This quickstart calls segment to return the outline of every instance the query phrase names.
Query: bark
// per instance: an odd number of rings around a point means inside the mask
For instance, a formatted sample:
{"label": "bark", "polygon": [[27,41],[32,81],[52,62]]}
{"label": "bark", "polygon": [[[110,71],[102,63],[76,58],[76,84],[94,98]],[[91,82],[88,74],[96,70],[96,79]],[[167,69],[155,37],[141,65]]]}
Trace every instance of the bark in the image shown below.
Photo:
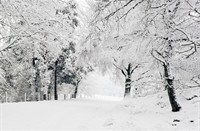
{"label": "bark", "polygon": [[131,77],[135,69],[139,68],[140,64],[137,65],[133,68],[130,62],[128,65],[128,68],[122,69],[118,67],[114,64],[113,64],[116,68],[120,69],[122,73],[125,77],[125,88],[124,97],[129,96],[130,96],[131,88],[131,84],[132,82]]}
{"label": "bark", "polygon": [[43,100],[47,100],[47,97],[45,93],[43,96]]}
{"label": "bark", "polygon": [[129,62],[128,67],[126,70],[126,74],[122,69],[122,72],[126,78],[125,81],[125,90],[124,97],[130,96],[131,88],[131,83],[132,79],[131,81],[131,76],[133,72],[134,68],[133,70],[132,67],[130,63]]}
{"label": "bark", "polygon": [[75,99],[77,96],[78,86],[76,86],[75,89],[74,95],[73,95]]}
{"label": "bark", "polygon": [[125,96],[130,96],[131,86],[131,77],[130,75],[127,79],[126,77],[125,84],[125,91],[124,96],[127,97]]}
{"label": "bark", "polygon": [[158,60],[158,61],[162,63],[164,70],[164,74],[165,88],[168,92],[168,95],[171,107],[173,112],[175,112],[180,111],[181,107],[178,103],[176,97],[174,85],[174,77],[172,75],[170,66],[171,66],[170,64],[171,58],[173,54],[173,49],[170,41],[167,41],[167,51],[165,56],[163,56],[160,52],[156,51],[156,52],[159,56],[163,58],[162,60],[154,56],[152,52],[152,56]]}
{"label": "bark", "polygon": [[76,84],[75,89],[73,96],[73,98],[77,98],[78,88],[78,86],[80,82],[80,80],[78,80]]}
{"label": "bark", "polygon": [[[36,88],[35,86],[36,97],[35,95],[36,99],[35,97],[36,101],[38,101],[40,100],[41,87],[40,83],[41,83],[40,79],[41,81],[40,74],[40,70],[38,69],[36,69],[36,73],[35,84]],[[37,65],[36,68],[38,68]]]}
{"label": "bark", "polygon": [[176,96],[174,86],[174,78],[170,78],[170,74],[169,63],[165,63],[167,64],[163,64],[164,68],[165,81],[166,83],[165,88],[167,89],[170,103],[172,110],[172,112],[176,112],[180,111],[181,107],[178,103],[176,99]]}
{"label": "bark", "polygon": [[54,69],[55,67],[54,72],[54,99],[57,100],[58,100],[57,89],[57,67],[58,61],[55,62],[55,66]]}

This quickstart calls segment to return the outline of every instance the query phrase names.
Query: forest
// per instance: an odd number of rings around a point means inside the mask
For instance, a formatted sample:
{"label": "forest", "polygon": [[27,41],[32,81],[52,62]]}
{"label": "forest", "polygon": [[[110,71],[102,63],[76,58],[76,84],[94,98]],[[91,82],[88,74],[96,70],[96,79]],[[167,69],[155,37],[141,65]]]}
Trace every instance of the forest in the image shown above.
{"label": "forest", "polygon": [[[167,93],[165,100],[168,105],[167,111],[176,112],[183,110],[185,106],[182,102],[182,98],[187,102],[195,101],[195,111],[199,110],[200,86],[200,0],[88,0],[0,0],[0,103],[36,102],[58,100],[95,99],[99,98],[106,99],[118,99],[128,101],[139,99],[147,98],[153,95],[162,94],[163,92]],[[198,117],[200,121],[200,114]]]}

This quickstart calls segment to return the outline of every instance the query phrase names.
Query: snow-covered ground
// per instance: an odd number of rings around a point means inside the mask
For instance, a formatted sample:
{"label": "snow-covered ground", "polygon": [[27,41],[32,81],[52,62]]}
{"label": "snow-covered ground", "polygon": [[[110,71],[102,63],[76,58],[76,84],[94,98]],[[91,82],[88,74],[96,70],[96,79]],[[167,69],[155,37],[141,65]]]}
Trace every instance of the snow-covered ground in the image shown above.
{"label": "snow-covered ground", "polygon": [[[160,131],[164,130],[169,131],[177,130],[184,131],[200,131],[200,105],[199,88],[194,89],[188,89],[184,90],[181,94],[177,93],[179,96],[179,102],[183,109],[179,112],[176,113],[172,112],[168,100],[167,95],[165,91],[160,93],[143,97],[125,99],[121,101],[112,101],[98,100],[84,99],[56,101],[31,102],[17,103],[8,103],[0,104],[1,108],[1,120],[0,129],[3,130],[122,130],[143,131],[147,130]],[[190,100],[186,100],[186,98],[190,98],[195,95],[197,96]]]}

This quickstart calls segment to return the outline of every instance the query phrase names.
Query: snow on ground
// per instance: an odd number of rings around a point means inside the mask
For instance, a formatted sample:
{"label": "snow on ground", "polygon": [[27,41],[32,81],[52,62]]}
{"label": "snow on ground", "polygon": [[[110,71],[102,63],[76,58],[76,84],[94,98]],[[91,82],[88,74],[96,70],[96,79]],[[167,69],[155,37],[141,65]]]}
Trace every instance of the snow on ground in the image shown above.
{"label": "snow on ground", "polygon": [[[172,112],[169,104],[166,91],[156,94],[143,97],[125,99],[121,101],[108,101],[97,99],[99,100],[84,99],[56,101],[30,102],[18,103],[8,103],[0,104],[1,108],[1,126],[0,130],[126,130],[143,131],[147,130],[160,131],[164,130],[169,131],[173,131],[177,130],[184,131],[200,131],[200,99],[199,88],[194,89],[188,89],[178,93],[180,97],[178,99],[183,109],[179,112],[176,113]],[[185,100],[195,95],[197,96],[190,100]]]}

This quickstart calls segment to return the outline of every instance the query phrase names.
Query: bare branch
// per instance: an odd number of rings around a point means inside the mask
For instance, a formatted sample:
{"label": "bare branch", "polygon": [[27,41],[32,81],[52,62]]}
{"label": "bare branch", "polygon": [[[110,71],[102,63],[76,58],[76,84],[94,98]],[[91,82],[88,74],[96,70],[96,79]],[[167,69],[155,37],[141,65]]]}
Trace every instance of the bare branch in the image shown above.
{"label": "bare branch", "polygon": [[121,70],[123,75],[126,77],[126,75],[124,71],[125,70]]}
{"label": "bare branch", "polygon": [[152,6],[149,8],[153,9],[157,9],[167,5],[165,2],[164,4],[162,4],[158,6]]}
{"label": "bare branch", "polygon": [[113,64],[117,69],[121,70],[122,74],[126,77],[126,74],[123,69],[119,67],[113,63]]}
{"label": "bare branch", "polygon": [[193,48],[194,47],[190,47],[189,49],[182,51],[175,51],[180,54],[185,53],[192,50]]}
{"label": "bare branch", "polygon": [[22,39],[20,38],[17,39],[5,47],[2,47],[4,48],[0,50],[0,52],[4,51],[10,48],[16,43],[20,40]]}
{"label": "bare branch", "polygon": [[149,78],[153,76],[151,75],[147,76],[141,77],[137,79],[132,81],[131,83],[139,81],[145,78]]}
{"label": "bare branch", "polygon": [[157,60],[163,64],[167,64],[166,63],[165,61],[158,58],[153,54],[154,51],[160,56],[164,59],[164,55],[163,57],[162,54],[156,50],[152,50],[151,53],[152,56]]}
{"label": "bare branch", "polygon": [[128,69],[127,67],[126,70],[128,73],[130,71],[132,66],[131,67],[131,63],[129,63],[128,65]]}
{"label": "bare branch", "polygon": [[193,7],[188,0],[185,0],[188,5],[192,8],[193,8]]}
{"label": "bare branch", "polygon": [[124,69],[122,69],[113,63],[113,64],[117,69],[122,70]]}
{"label": "bare branch", "polygon": [[144,1],[145,0],[142,0],[137,3],[124,14],[118,19],[121,19],[125,16],[132,10],[134,9]]}
{"label": "bare branch", "polygon": [[197,47],[195,43],[193,43],[194,45],[194,51],[187,56],[186,58],[188,58],[194,54],[197,50]]}
{"label": "bare branch", "polygon": [[182,45],[183,46],[190,46],[190,48],[183,51],[175,51],[180,54],[190,52],[188,51],[193,51],[187,55],[186,58],[188,58],[194,54],[196,51],[197,53],[197,45],[193,42],[191,43],[190,43]]}
{"label": "bare branch", "polygon": [[149,72],[149,70],[146,71],[141,74],[142,75],[143,75]]}
{"label": "bare branch", "polygon": [[188,46],[193,45],[191,48],[182,52],[178,52],[180,53],[184,53],[189,51],[193,49],[195,50],[191,52],[193,53],[190,53],[189,56],[188,54],[186,58],[188,58],[194,54],[197,50],[197,45],[196,44],[191,38],[188,34],[181,29],[176,28],[175,31],[177,30],[178,31],[182,33],[186,36],[187,39],[184,39],[184,41],[189,41],[192,43],[181,45],[184,46]]}
{"label": "bare branch", "polygon": [[140,64],[137,65],[132,69],[131,74],[133,73],[135,69],[139,68]]}
{"label": "bare branch", "polygon": [[126,4],[116,10],[105,17],[106,21],[107,20],[112,16],[114,15],[122,9],[127,6],[132,2],[135,0],[129,0]]}
{"label": "bare branch", "polygon": [[176,27],[175,32],[176,30],[182,33],[186,36],[189,41],[191,41],[191,39],[189,35],[182,30],[178,28],[177,29]]}

